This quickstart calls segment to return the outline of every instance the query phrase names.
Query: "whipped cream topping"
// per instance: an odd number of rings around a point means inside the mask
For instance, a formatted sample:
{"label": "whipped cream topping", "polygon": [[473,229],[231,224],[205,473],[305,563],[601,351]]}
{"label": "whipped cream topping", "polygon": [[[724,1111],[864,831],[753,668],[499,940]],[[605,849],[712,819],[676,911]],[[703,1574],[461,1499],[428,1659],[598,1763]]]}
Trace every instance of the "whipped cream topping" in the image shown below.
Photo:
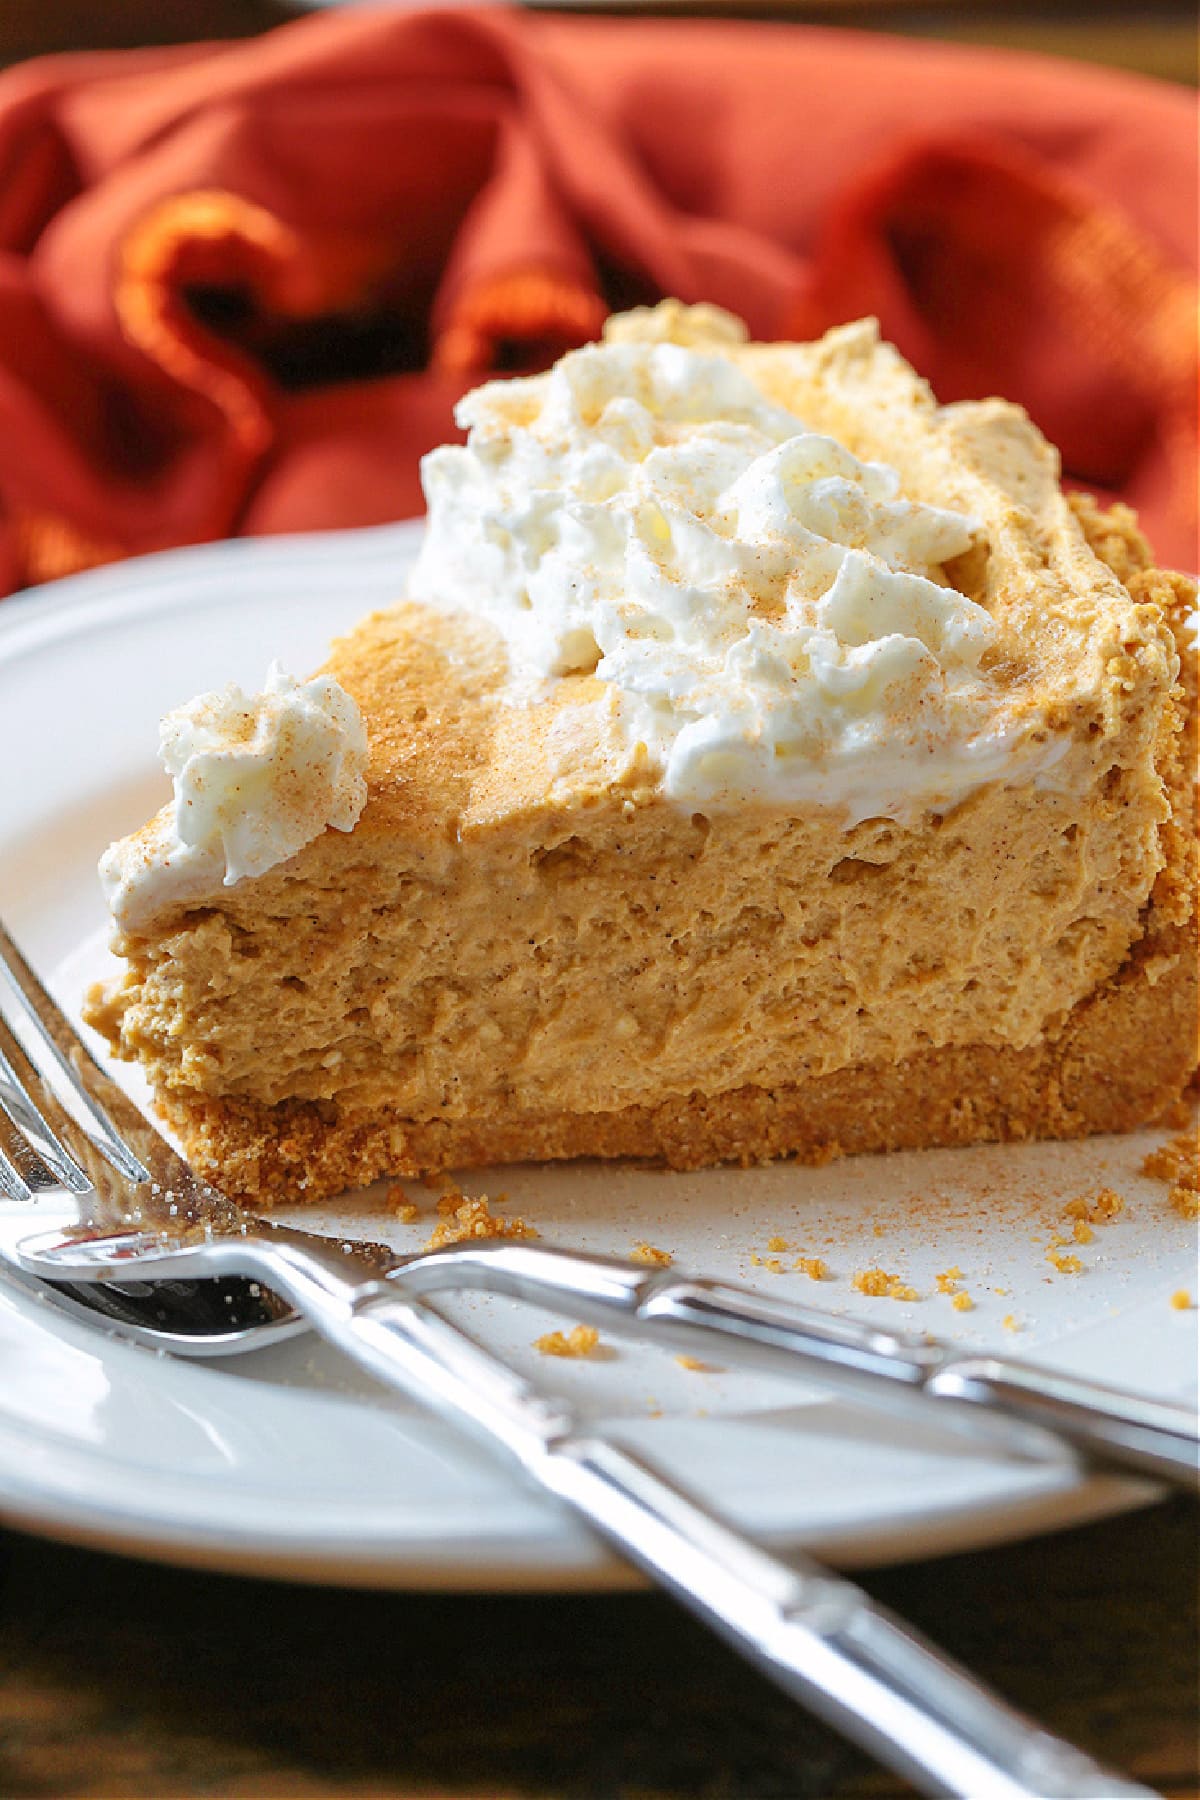
{"label": "whipped cream topping", "polygon": [[113,843],[100,862],[100,875],[111,909],[120,923],[131,924],[163,907],[263,873],[291,857],[328,827],[351,831],[366,804],[367,738],[357,704],[339,683],[324,675],[301,683],[272,664],[263,691],[249,695],[235,685],[200,696],[166,715],[160,724],[160,756],[174,786],[174,800],[143,833]]}
{"label": "whipped cream topping", "polygon": [[631,747],[643,743],[667,793],[683,803],[805,802],[843,807],[848,822],[951,801],[1009,768],[1016,734],[997,722],[997,697],[979,664],[996,631],[987,611],[939,579],[941,566],[976,543],[981,529],[971,516],[905,499],[895,469],[859,458],[769,399],[729,356],[677,342],[631,341],[623,334],[564,356],[547,375],[485,384],[461,401],[456,418],[470,432],[466,446],[435,449],[422,463],[429,522],[409,590],[414,600],[490,619],[507,643],[515,699],[548,678],[587,672],[613,685],[619,727]]}

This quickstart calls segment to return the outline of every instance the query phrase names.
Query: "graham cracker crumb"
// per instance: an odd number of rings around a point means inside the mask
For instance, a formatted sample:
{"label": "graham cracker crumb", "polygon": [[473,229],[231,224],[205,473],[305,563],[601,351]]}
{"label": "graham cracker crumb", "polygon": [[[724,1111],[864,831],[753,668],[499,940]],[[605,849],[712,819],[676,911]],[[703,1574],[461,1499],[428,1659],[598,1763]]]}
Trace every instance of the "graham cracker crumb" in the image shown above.
{"label": "graham cracker crumb", "polygon": [[418,1207],[411,1201],[403,1188],[398,1184],[392,1184],[386,1191],[385,1200],[399,1222],[412,1223],[418,1216]]}
{"label": "graham cracker crumb", "polygon": [[1080,1274],[1083,1270],[1082,1260],[1076,1255],[1060,1255],[1053,1249],[1048,1249],[1047,1254],[1047,1259],[1058,1272],[1066,1274]]}
{"label": "graham cracker crumb", "polygon": [[599,1330],[592,1326],[578,1324],[568,1333],[556,1330],[544,1334],[534,1341],[534,1346],[542,1355],[564,1358],[582,1358],[590,1356],[599,1345]]}
{"label": "graham cracker crumb", "polygon": [[[488,1239],[508,1237],[538,1237],[538,1230],[520,1217],[507,1220],[497,1219],[491,1212],[488,1197],[484,1195],[472,1198],[459,1195],[446,1197],[438,1202],[438,1213],[449,1214],[435,1228],[426,1246],[430,1250],[473,1239]],[[454,1200],[458,1203],[449,1207],[445,1202]]]}
{"label": "graham cracker crumb", "polygon": [[820,1281],[827,1277],[828,1272],[826,1263],[823,1258],[799,1256],[793,1264],[794,1269],[805,1274],[814,1281]]}
{"label": "graham cracker crumb", "polygon": [[[1075,1221],[1098,1225],[1110,1224],[1124,1209],[1125,1202],[1123,1197],[1110,1188],[1103,1188],[1090,1200],[1083,1196],[1075,1197],[1064,1206],[1064,1214]],[[1058,1243],[1067,1241],[1059,1238]]]}
{"label": "graham cracker crumb", "polygon": [[1170,1304],[1174,1310],[1187,1310],[1191,1308],[1193,1303],[1190,1293],[1186,1290],[1181,1289],[1172,1293]]}
{"label": "graham cracker crumb", "polygon": [[679,1366],[689,1371],[709,1373],[714,1372],[719,1372],[714,1365],[709,1364],[693,1356],[687,1355],[676,1355],[675,1360]]}
{"label": "graham cracker crumb", "polygon": [[1013,1332],[1020,1332],[1023,1328],[1021,1323],[1014,1314],[1010,1313],[1005,1315],[1001,1322],[1004,1329]]}
{"label": "graham cracker crumb", "polygon": [[1200,1217],[1200,1155],[1195,1134],[1185,1131],[1147,1155],[1141,1166],[1142,1174],[1169,1182],[1168,1205],[1184,1220],[1194,1220]]}
{"label": "graham cracker crumb", "polygon": [[1094,1241],[1094,1232],[1091,1226],[1085,1219],[1076,1218],[1073,1225],[1073,1236],[1076,1242],[1085,1243]]}
{"label": "graham cracker crumb", "polygon": [[960,1312],[974,1310],[975,1303],[968,1293],[959,1289],[958,1283],[962,1278],[963,1272],[959,1266],[954,1265],[946,1270],[936,1274],[935,1279],[939,1293],[951,1296],[953,1309]]}
{"label": "graham cracker crumb", "polygon": [[673,1254],[644,1242],[638,1242],[630,1253],[631,1259],[648,1265],[661,1267],[670,1266],[673,1262]]}
{"label": "graham cracker crumb", "polygon": [[1088,1215],[1091,1223],[1110,1223],[1124,1210],[1125,1198],[1110,1188],[1104,1188],[1097,1194],[1092,1212]]}
{"label": "graham cracker crumb", "polygon": [[897,1275],[878,1268],[857,1271],[852,1277],[852,1286],[858,1291],[871,1297],[887,1297],[904,1301],[913,1301],[919,1298],[918,1293]]}
{"label": "graham cracker crumb", "polygon": [[875,1268],[856,1272],[852,1275],[852,1285],[857,1291],[872,1297],[880,1297],[887,1294],[890,1282],[896,1278],[881,1269]]}
{"label": "graham cracker crumb", "polygon": [[1168,1202],[1172,1209],[1182,1218],[1190,1221],[1200,1218],[1200,1189],[1193,1183],[1183,1181],[1174,1184],[1169,1191]]}
{"label": "graham cracker crumb", "polygon": [[769,1251],[778,1253],[787,1251],[790,1247],[788,1241],[781,1236],[773,1236],[768,1241],[767,1247]]}

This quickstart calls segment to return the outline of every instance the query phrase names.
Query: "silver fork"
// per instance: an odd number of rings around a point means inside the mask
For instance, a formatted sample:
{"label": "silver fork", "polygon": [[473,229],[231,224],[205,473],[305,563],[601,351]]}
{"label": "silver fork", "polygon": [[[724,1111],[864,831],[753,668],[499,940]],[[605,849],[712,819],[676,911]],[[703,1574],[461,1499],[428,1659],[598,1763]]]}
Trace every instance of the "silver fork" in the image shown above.
{"label": "silver fork", "polygon": [[[999,1454],[1059,1462],[1074,1452],[1101,1466],[1134,1468],[1195,1492],[1200,1485],[1200,1427],[1195,1410],[1008,1358],[963,1354],[926,1336],[887,1330],[724,1283],[520,1239],[474,1241],[408,1256],[372,1246],[379,1272],[390,1272],[413,1295],[476,1287],[556,1308],[586,1322],[704,1356],[714,1353],[786,1376],[802,1376],[844,1399],[949,1430]],[[161,1230],[93,1232],[89,1242],[56,1243],[53,1233],[21,1247],[26,1271],[74,1287],[75,1304],[103,1310],[126,1331],[181,1354],[225,1354],[231,1305],[256,1333],[274,1335],[307,1328],[302,1318],[276,1295],[255,1298],[235,1276],[208,1305],[199,1289],[184,1297],[177,1282],[204,1276],[193,1246],[185,1269],[178,1235],[187,1223],[303,1245],[309,1237],[232,1209],[214,1193],[201,1194],[190,1172],[86,1052],[0,926],[0,1031],[7,1016],[18,1056],[51,1058],[43,1074],[59,1078],[58,1099],[78,1105],[88,1137],[74,1163],[16,1085],[0,1039],[0,1095],[28,1147],[42,1146],[47,1167],[69,1188],[85,1193],[97,1162],[124,1210],[127,1183],[171,1236],[164,1245]],[[175,1328],[149,1313],[145,1298],[83,1291],[81,1284],[112,1283],[137,1257],[142,1278],[174,1279],[172,1290],[160,1289],[158,1313],[188,1314]],[[19,1197],[28,1185],[10,1160],[0,1162],[0,1191]]]}
{"label": "silver fork", "polygon": [[[193,1237],[154,1265],[157,1272],[250,1275],[284,1297],[317,1331],[377,1377],[476,1433],[543,1488],[573,1507],[603,1536],[790,1693],[926,1792],[982,1800],[1145,1795],[1148,1790],[1102,1768],[1006,1705],[852,1584],[800,1556],[786,1563],[770,1555],[624,1448],[582,1427],[563,1403],[550,1401],[417,1298],[401,1292],[364,1248],[281,1228],[269,1231],[197,1182],[180,1158],[100,1070],[0,928],[0,1106],[14,1129],[11,1151],[0,1164],[0,1183],[11,1199],[27,1199],[48,1179],[131,1225],[173,1206]],[[134,1254],[122,1263],[126,1277],[141,1267]]]}

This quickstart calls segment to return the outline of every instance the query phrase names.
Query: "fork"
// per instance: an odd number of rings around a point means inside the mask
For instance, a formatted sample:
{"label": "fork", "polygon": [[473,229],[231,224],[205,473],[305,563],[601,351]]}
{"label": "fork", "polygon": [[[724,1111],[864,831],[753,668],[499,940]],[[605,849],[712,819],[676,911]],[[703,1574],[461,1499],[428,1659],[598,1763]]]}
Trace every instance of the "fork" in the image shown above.
{"label": "fork", "polygon": [[[521,1239],[472,1240],[407,1254],[358,1243],[396,1283],[415,1296],[476,1289],[550,1307],[579,1321],[701,1356],[718,1351],[732,1362],[784,1376],[810,1376],[829,1393],[926,1428],[941,1426],[983,1451],[1045,1463],[1074,1464],[1077,1451],[1097,1466],[1140,1470],[1194,1492],[1200,1484],[1196,1416],[1191,1410],[1009,1359],[959,1355],[937,1340],[832,1316],[708,1278],[648,1271],[635,1263]],[[255,1344],[308,1328],[303,1318],[277,1296],[264,1304],[261,1284],[215,1275],[213,1252],[158,1229],[64,1231],[60,1228],[23,1238],[8,1257],[37,1279],[73,1289],[77,1303],[108,1311],[127,1332],[156,1347],[191,1356],[226,1355],[231,1305],[239,1310],[242,1343],[253,1331]],[[149,1323],[140,1297],[130,1313],[119,1292],[132,1272],[140,1283],[170,1284],[175,1323]],[[238,1234],[284,1242],[289,1229],[258,1218]],[[209,1300],[200,1284],[222,1282],[220,1294]]]}
{"label": "fork", "polygon": [[[999,1454],[1060,1463],[1074,1452],[1101,1466],[1133,1468],[1195,1492],[1200,1486],[1200,1431],[1195,1410],[1005,1357],[965,1354],[926,1335],[893,1331],[723,1283],[522,1239],[479,1240],[406,1255],[373,1245],[378,1264],[416,1295],[474,1287],[553,1307],[585,1322],[703,1356],[717,1349],[731,1360],[786,1376],[810,1378],[838,1397],[949,1430]],[[173,1151],[159,1168],[166,1146],[124,1094],[100,1071],[48,998],[0,925],[0,1028],[5,1013],[27,1059],[41,1047],[51,1059],[46,1076],[61,1075],[59,1097],[82,1107],[93,1161],[101,1154],[118,1176],[145,1187],[146,1162],[159,1169],[157,1210],[171,1240],[164,1246],[161,1231],[93,1233],[88,1243],[56,1244],[52,1235],[24,1247],[25,1270],[60,1285],[114,1281],[138,1256],[144,1277],[190,1279],[203,1275],[193,1252],[185,1271],[178,1239],[195,1188],[191,1222],[286,1240],[284,1227],[237,1212],[212,1192],[204,1195]],[[55,1175],[76,1193],[85,1176],[7,1077],[0,1037],[0,1097]],[[223,1333],[183,1328],[166,1344],[161,1325],[124,1318],[123,1328],[183,1354],[222,1354]],[[293,1310],[278,1302],[269,1310],[255,1306],[260,1333],[303,1329]],[[19,1198],[27,1185],[0,1145],[0,1192]],[[76,1293],[77,1303],[121,1312],[119,1299]],[[161,1195],[180,1189],[169,1210]],[[121,1118],[124,1142],[113,1127],[113,1116]]]}
{"label": "fork", "polygon": [[1148,1794],[1016,1712],[851,1583],[799,1555],[786,1564],[737,1531],[633,1453],[580,1425],[566,1405],[548,1399],[438,1314],[425,1300],[400,1292],[363,1248],[277,1226],[270,1232],[198,1182],[186,1165],[94,1061],[0,927],[0,1108],[13,1130],[11,1153],[0,1152],[0,1185],[11,1200],[29,1199],[50,1178],[87,1202],[120,1211],[130,1225],[164,1201],[190,1224],[193,1239],[177,1251],[191,1269],[253,1276],[284,1297],[322,1335],[378,1378],[470,1430],[509,1457],[528,1478],[572,1507],[598,1532],[792,1695],[926,1792],[975,1800],[1050,1800]]}

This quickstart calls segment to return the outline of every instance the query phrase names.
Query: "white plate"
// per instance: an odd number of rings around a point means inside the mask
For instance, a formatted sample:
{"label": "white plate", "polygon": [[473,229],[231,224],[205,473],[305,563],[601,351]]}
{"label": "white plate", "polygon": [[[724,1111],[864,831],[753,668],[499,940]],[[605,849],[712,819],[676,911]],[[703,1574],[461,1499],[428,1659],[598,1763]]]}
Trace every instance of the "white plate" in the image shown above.
{"label": "white plate", "polygon": [[[633,1579],[584,1532],[440,1423],[374,1389],[305,1339],[252,1358],[206,1365],[169,1362],[72,1323],[10,1288],[0,1287],[0,1509],[11,1521],[64,1536],[214,1566],[402,1586],[587,1588]],[[1196,1312],[1171,1309],[1172,1290],[1195,1285],[1195,1231],[1168,1211],[1163,1186],[1138,1175],[1139,1161],[1160,1133],[1067,1146],[1026,1146],[855,1159],[815,1171],[791,1166],[682,1175],[589,1165],[470,1177],[470,1191],[500,1191],[550,1239],[624,1252],[641,1238],[673,1252],[679,1265],[742,1279],[779,1293],[1041,1360],[1166,1396],[1195,1395]],[[415,526],[216,545],[115,566],[0,605],[0,910],[69,1010],[103,959],[104,915],[93,866],[109,838],[138,824],[166,791],[154,759],[159,714],[195,692],[233,679],[256,686],[272,656],[301,671],[321,660],[328,636],[398,593]],[[530,1345],[552,1320],[496,1299],[460,1303],[474,1328],[536,1376],[657,1459],[752,1531],[850,1563],[925,1555],[1075,1521],[1147,1498],[1148,1486],[990,1460],[938,1434],[851,1411],[763,1376],[686,1370],[661,1353],[614,1345],[607,1359],[575,1364],[541,1358]],[[1128,1198],[1124,1214],[1076,1252],[1084,1272],[1059,1274],[1045,1256],[1066,1200],[1107,1184]],[[849,1286],[853,1271],[881,1264],[925,1296],[917,1303],[865,1299]],[[771,1237],[826,1260],[834,1278],[821,1284],[764,1267]],[[337,1227],[380,1235],[384,1222],[370,1196],[337,1207]],[[975,1310],[956,1313],[933,1277],[958,1264]],[[429,1231],[429,1220],[390,1229],[397,1244],[415,1246]],[[412,1184],[427,1212],[435,1197]]]}

